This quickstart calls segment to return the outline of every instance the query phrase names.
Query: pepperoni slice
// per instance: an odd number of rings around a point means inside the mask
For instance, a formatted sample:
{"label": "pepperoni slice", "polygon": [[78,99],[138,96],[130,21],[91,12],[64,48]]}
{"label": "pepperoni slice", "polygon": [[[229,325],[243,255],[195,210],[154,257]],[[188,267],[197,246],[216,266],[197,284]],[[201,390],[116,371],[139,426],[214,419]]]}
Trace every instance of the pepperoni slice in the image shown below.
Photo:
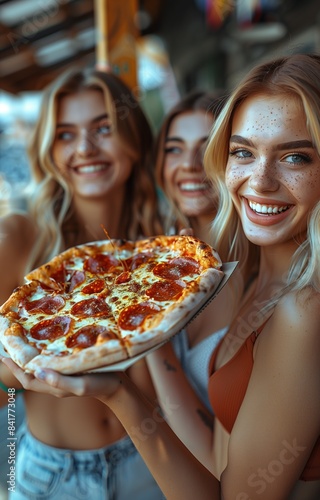
{"label": "pepperoni slice", "polygon": [[52,279],[59,283],[64,285],[66,276],[66,272],[64,266],[60,266],[62,267],[56,269],[50,276]]}
{"label": "pepperoni slice", "polygon": [[164,301],[176,299],[181,296],[184,289],[184,287],[172,280],[170,281],[166,281],[154,283],[146,292],[147,296],[154,299],[158,301]]}
{"label": "pepperoni slice", "polygon": [[147,263],[153,255],[149,252],[144,252],[142,253],[138,253],[131,258],[124,261],[127,270],[128,269],[135,270],[143,264]]}
{"label": "pepperoni slice", "polygon": [[40,340],[54,340],[61,337],[66,335],[69,331],[72,320],[70,317],[59,316],[54,318],[41,321],[35,325],[30,329],[30,333],[33,338]]}
{"label": "pepperoni slice", "polygon": [[115,283],[116,284],[121,284],[129,282],[131,278],[131,273],[128,271],[124,271],[116,278]]}
{"label": "pepperoni slice", "polygon": [[65,301],[62,296],[58,295],[54,295],[52,296],[46,296],[34,301],[29,301],[25,302],[24,306],[27,311],[34,314],[39,313],[50,315],[54,314],[64,307]]}
{"label": "pepperoni slice", "polygon": [[104,338],[115,338],[115,334],[113,333],[107,328],[103,326],[95,325],[88,325],[81,328],[77,331],[68,336],[65,343],[68,348],[77,347],[82,348],[86,348],[90,347],[95,344],[98,336],[102,334]]}
{"label": "pepperoni slice", "polygon": [[108,305],[103,298],[90,298],[92,299],[84,300],[80,301],[73,305],[71,309],[71,313],[76,316],[89,317],[89,316],[94,317],[108,317],[110,314],[110,309]]}
{"label": "pepperoni slice", "polygon": [[105,288],[105,281],[102,279],[98,279],[90,283],[84,287],[83,286],[82,293],[86,294],[99,293]]}
{"label": "pepperoni slice", "polygon": [[93,274],[103,274],[108,272],[114,267],[119,266],[119,261],[111,255],[98,254],[93,257],[89,257],[84,264],[84,269],[88,271]]}
{"label": "pepperoni slice", "polygon": [[160,263],[153,268],[153,273],[158,276],[168,280],[177,280],[185,276],[196,274],[200,274],[200,267],[198,263],[195,259],[187,257],[180,258],[175,258],[167,262]]}
{"label": "pepperoni slice", "polygon": [[71,276],[70,282],[67,288],[67,293],[71,293],[76,287],[85,281],[85,273],[82,271],[74,271]]}
{"label": "pepperoni slice", "polygon": [[146,319],[147,318],[159,312],[161,308],[155,304],[147,303],[142,303],[138,304],[132,305],[122,310],[119,316],[118,325],[124,330],[134,330],[141,326]]}

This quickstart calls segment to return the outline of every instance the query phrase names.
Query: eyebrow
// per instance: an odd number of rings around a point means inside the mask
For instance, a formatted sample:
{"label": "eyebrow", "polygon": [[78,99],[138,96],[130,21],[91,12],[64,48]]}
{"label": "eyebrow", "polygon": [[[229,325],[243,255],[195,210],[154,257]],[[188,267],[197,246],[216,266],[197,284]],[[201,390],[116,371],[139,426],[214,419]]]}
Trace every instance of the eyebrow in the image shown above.
{"label": "eyebrow", "polygon": [[[103,114],[98,116],[93,119],[90,123],[93,124],[107,118],[108,120],[109,116],[109,115],[105,113]],[[74,123],[57,123],[56,127],[58,128],[61,127],[73,127],[74,125]]]}
{"label": "eyebrow", "polygon": [[170,141],[179,142],[183,142],[182,138],[178,137],[171,136],[173,137],[168,136],[165,138],[165,142],[172,142]]}
{"label": "eyebrow", "polygon": [[[185,142],[183,138],[180,137],[168,136],[165,139],[165,143],[170,142]],[[207,140],[208,138],[208,136],[202,136],[204,137],[199,138],[198,142],[203,142]]]}
{"label": "eyebrow", "polygon": [[[295,149],[302,148],[312,148],[314,147],[311,141],[307,140],[300,140],[298,141],[293,141],[279,144],[274,148],[277,150]],[[230,137],[230,142],[236,142],[244,144],[244,145],[253,146],[253,144],[251,140],[246,139],[241,136],[237,135],[234,135]]]}

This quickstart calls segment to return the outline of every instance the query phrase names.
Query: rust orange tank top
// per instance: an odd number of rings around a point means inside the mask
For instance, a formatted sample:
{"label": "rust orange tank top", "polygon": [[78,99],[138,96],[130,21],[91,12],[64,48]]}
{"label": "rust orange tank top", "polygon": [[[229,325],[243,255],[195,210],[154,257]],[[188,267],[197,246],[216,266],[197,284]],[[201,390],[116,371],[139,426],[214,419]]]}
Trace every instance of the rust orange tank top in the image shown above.
{"label": "rust orange tank top", "polygon": [[[246,392],[253,367],[254,360],[253,355],[253,350],[255,341],[262,329],[264,325],[249,336],[231,359],[217,371],[214,370],[217,355],[223,339],[222,338],[212,356],[209,368],[209,399],[215,415],[230,434],[232,429]],[[316,480],[320,479],[320,437],[319,437],[302,474],[300,479],[306,481]]]}

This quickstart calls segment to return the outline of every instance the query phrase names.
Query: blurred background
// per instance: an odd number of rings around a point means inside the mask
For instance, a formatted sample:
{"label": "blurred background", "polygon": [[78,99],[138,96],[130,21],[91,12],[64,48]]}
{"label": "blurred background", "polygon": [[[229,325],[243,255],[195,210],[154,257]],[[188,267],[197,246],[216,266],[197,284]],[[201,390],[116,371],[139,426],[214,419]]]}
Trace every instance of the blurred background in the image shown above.
{"label": "blurred background", "polygon": [[74,0],[0,0],[0,215],[4,214],[12,200],[16,206],[23,206],[23,196],[29,179],[28,162],[25,147],[41,103],[41,91],[45,85],[73,64],[84,65],[107,64],[131,86],[146,112],[156,133],[164,114],[185,93],[195,89],[231,89],[255,63],[283,54],[320,51],[320,0]]}

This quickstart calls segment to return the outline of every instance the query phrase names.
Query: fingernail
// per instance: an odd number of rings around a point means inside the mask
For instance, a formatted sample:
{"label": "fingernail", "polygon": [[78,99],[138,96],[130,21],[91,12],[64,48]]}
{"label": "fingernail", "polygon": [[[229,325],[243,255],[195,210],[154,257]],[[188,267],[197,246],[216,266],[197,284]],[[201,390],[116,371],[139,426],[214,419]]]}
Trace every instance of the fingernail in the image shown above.
{"label": "fingernail", "polygon": [[37,379],[44,380],[46,379],[47,375],[47,374],[44,370],[40,369],[36,369],[34,373],[34,375]]}

